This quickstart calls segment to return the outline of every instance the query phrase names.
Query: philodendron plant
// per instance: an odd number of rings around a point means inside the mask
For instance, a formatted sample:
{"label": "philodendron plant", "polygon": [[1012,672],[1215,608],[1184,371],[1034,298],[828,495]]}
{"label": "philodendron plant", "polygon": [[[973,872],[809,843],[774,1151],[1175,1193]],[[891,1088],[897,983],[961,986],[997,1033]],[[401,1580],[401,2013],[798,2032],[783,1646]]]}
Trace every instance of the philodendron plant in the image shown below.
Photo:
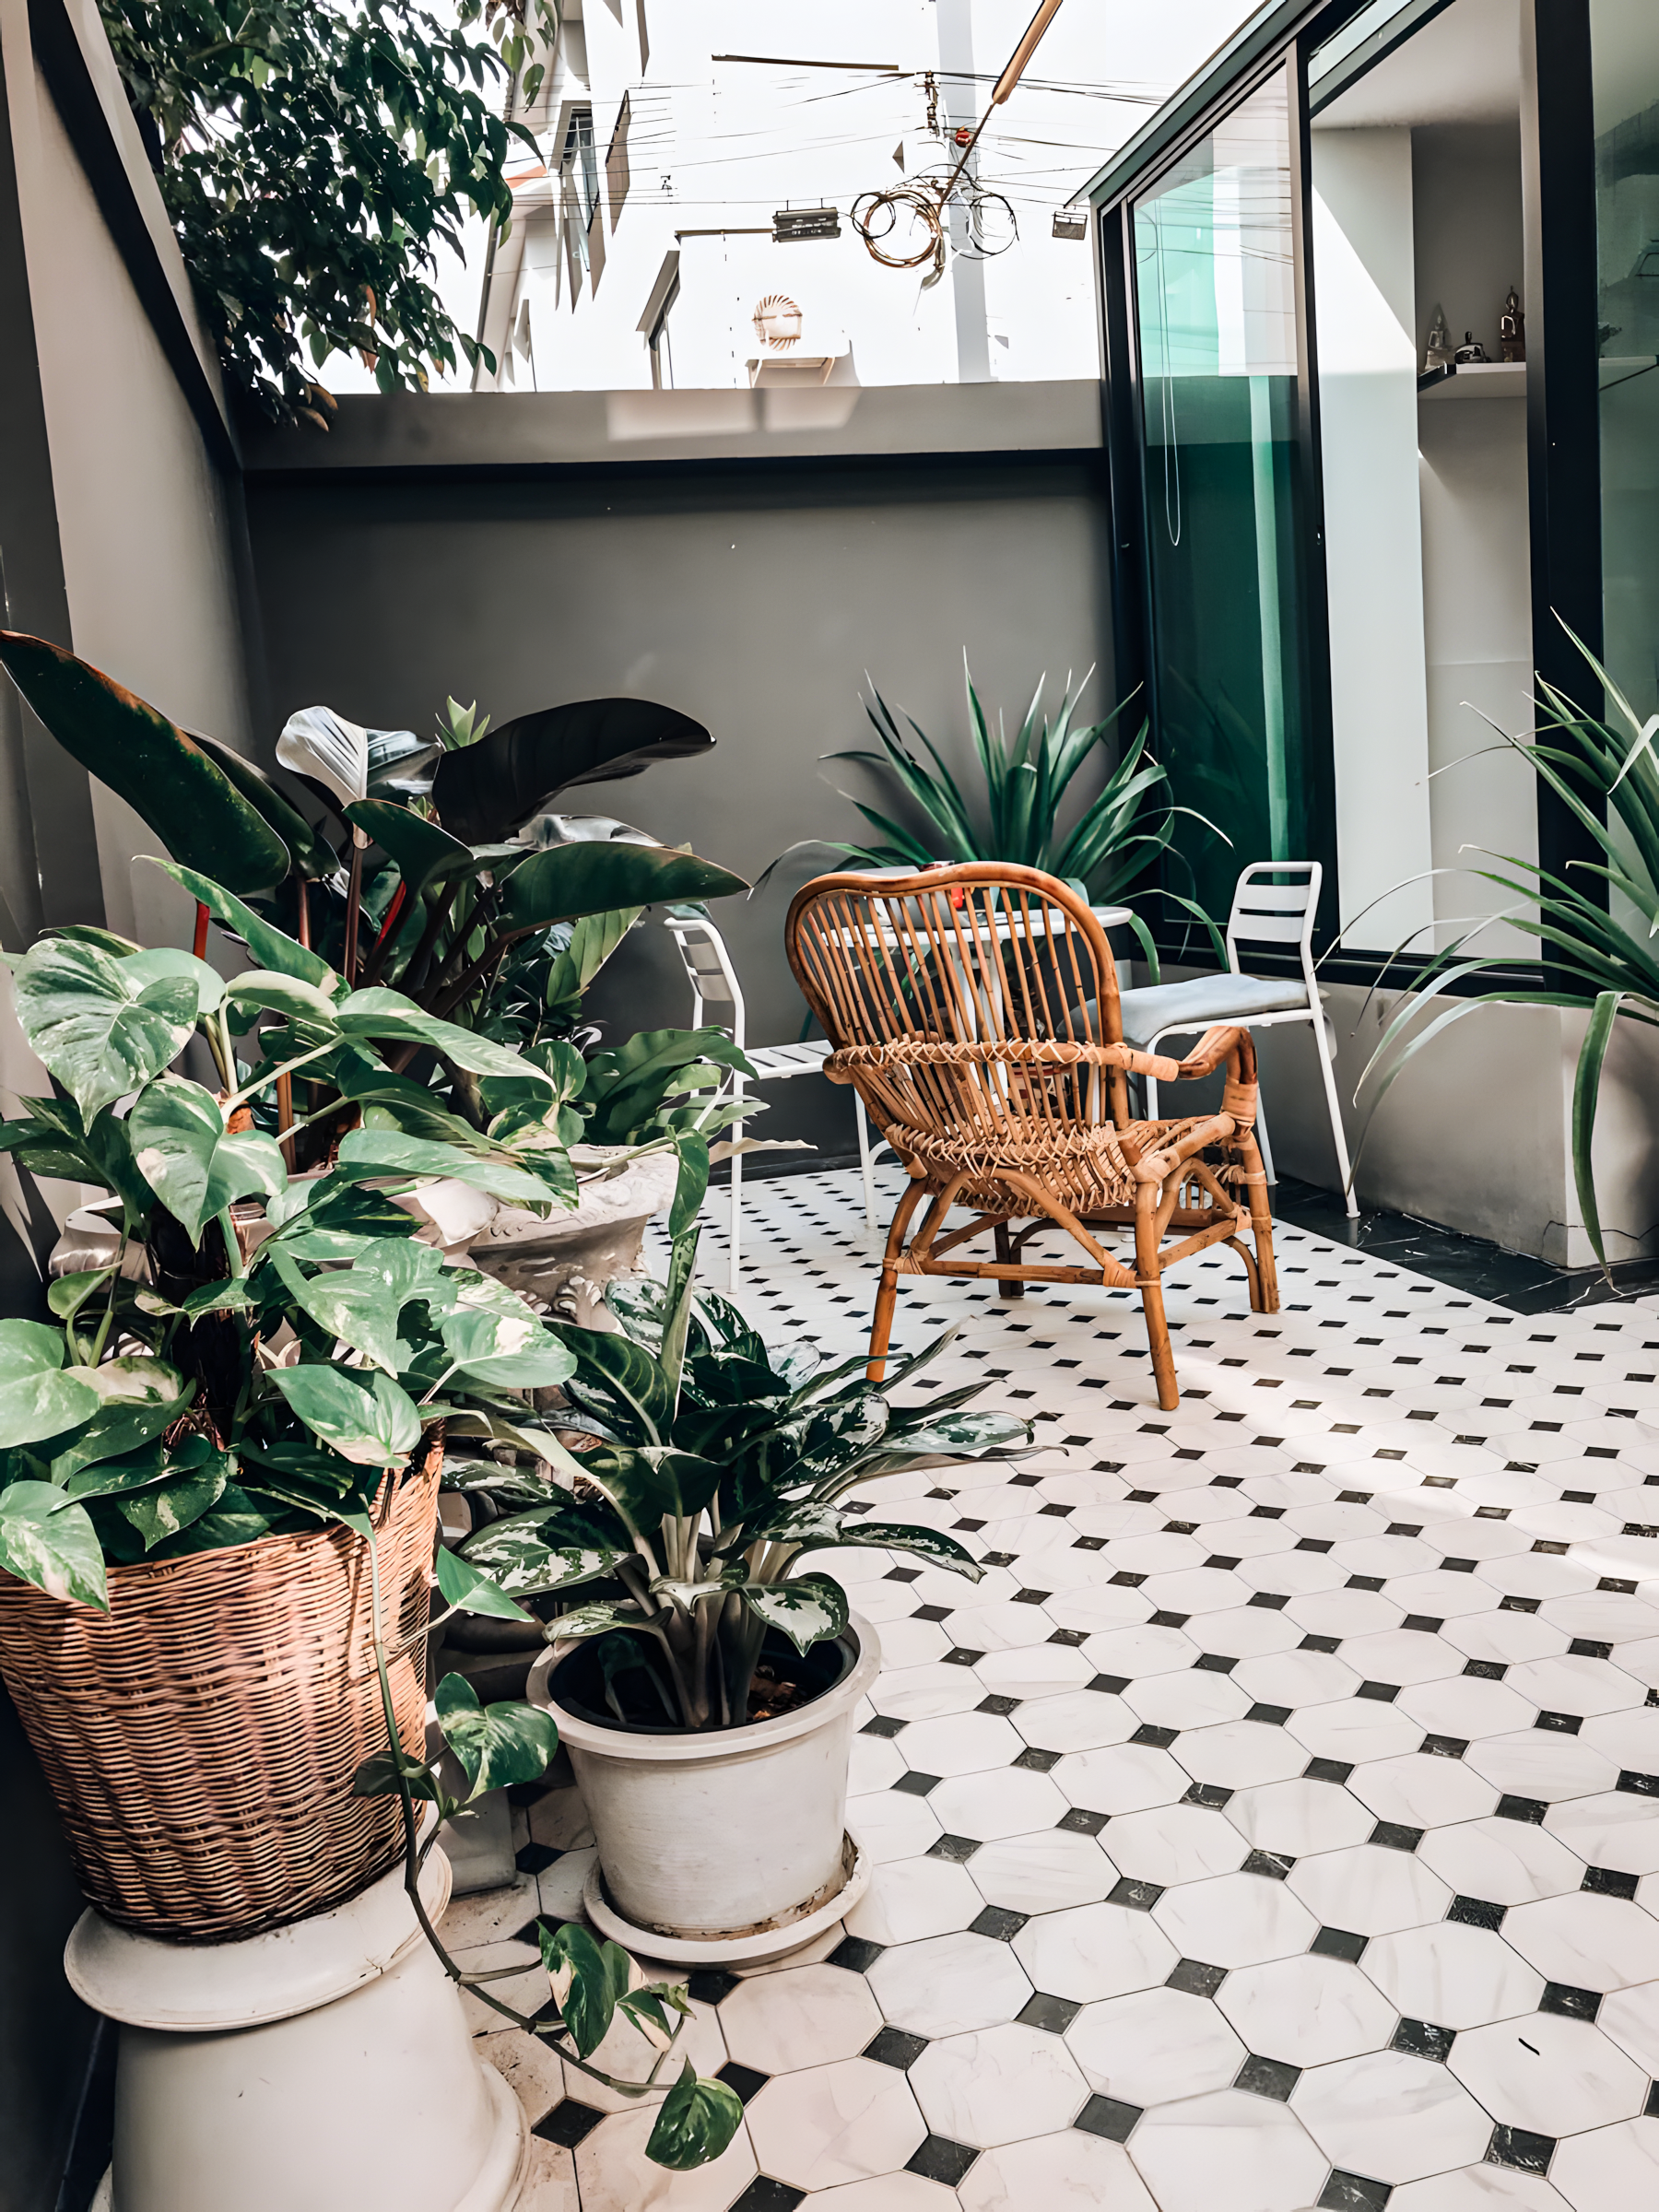
{"label": "philodendron plant", "polygon": [[[271,1536],[342,1524],[370,1547],[375,1642],[391,1748],[359,1787],[426,1771],[400,1745],[392,1707],[372,1511],[386,1484],[402,1481],[435,1436],[546,1455],[559,1447],[539,1426],[525,1394],[572,1379],[576,1359],[515,1293],[418,1240],[418,1220],[395,1201],[434,1178],[453,1178],[545,1212],[572,1196],[569,1163],[543,1113],[525,1149],[474,1135],[465,1145],[367,1125],[346,1136],[326,1172],[290,1182],[279,1144],[246,1125],[249,1107],[284,1075],[353,1062],[385,1072],[387,1052],[410,1036],[458,1052],[482,1075],[552,1098],[553,1078],[477,1038],[434,1036],[445,1027],[392,991],[353,992],[315,955],[270,929],[205,877],[186,887],[221,906],[263,964],[228,982],[191,953],[143,950],[99,929],[61,929],[9,965],[20,1026],[59,1088],[0,1126],[0,1147],[37,1172],[101,1187],[120,1224],[112,1263],[51,1283],[52,1322],[0,1321],[0,1568],[63,1601],[110,1611],[109,1571],[233,1548]],[[694,2166],[724,2149],[741,2111],[732,2091],[685,2068],[670,2087],[658,2084],[689,2002],[678,1985],[633,1990],[627,1955],[573,1927],[544,1936],[559,2005],[537,2027],[566,2062],[629,2095],[662,2098],[649,2154],[669,2166]],[[450,1677],[436,1694],[444,1736],[477,1790],[540,1776],[557,1744],[552,1723],[516,1705],[481,1710],[465,1681]],[[527,1618],[482,1570],[440,1547],[435,1578],[451,1608]],[[658,2049],[643,2081],[617,2080],[589,2062],[618,2010]],[[218,1093],[179,1073],[177,1062],[200,1034],[224,1078]],[[417,1914],[433,1935],[418,1888],[421,1847],[410,1824],[404,1880]],[[236,1053],[238,1031],[257,1055],[251,1067]]]}
{"label": "philodendron plant", "polygon": [[524,1480],[481,1469],[477,1478],[497,1505],[520,1505],[464,1541],[459,1556],[516,1597],[565,1590],[604,1579],[615,1593],[560,1614],[547,1632],[560,1639],[595,1638],[607,1701],[618,1720],[696,1729],[742,1727],[782,1694],[774,1681],[757,1698],[757,1670],[769,1630],[778,1630],[800,1654],[846,1629],[849,1600],[834,1576],[812,1566],[814,1554],[853,1547],[903,1551],[976,1582],[983,1570],[957,1539],[926,1527],[872,1520],[850,1491],[878,1477],[963,1460],[1013,1458],[1030,1448],[1030,1425],[1006,1414],[962,1410],[988,1385],[984,1380],[900,1406],[892,1394],[945,1349],[948,1333],[877,1385],[865,1379],[863,1356],[818,1371],[818,1354],[807,1345],[772,1352],[729,1301],[693,1288],[696,1230],[676,1237],[669,1285],[614,1284],[608,1297],[621,1334],[549,1324],[573,1360],[556,1425],[591,1436],[591,1447],[556,1456],[577,1489],[533,1498]]}

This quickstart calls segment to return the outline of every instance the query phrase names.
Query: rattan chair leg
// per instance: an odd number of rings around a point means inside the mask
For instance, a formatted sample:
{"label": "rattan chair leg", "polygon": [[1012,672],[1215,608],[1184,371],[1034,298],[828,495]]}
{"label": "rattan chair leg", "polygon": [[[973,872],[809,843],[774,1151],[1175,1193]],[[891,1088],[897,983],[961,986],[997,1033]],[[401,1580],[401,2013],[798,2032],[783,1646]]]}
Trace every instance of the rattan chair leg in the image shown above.
{"label": "rattan chair leg", "polygon": [[1137,1193],[1135,1230],[1139,1286],[1159,1407],[1170,1412],[1179,1407],[1179,1391],[1163,1300],[1158,1223],[1159,1191],[1157,1185],[1144,1184]]}
{"label": "rattan chair leg", "polygon": [[1270,1314],[1281,1310],[1273,1241],[1273,1226],[1265,1169],[1253,1130],[1241,1130],[1240,1142],[1246,1166],[1246,1189],[1263,1301],[1260,1310]]}
{"label": "rattan chair leg", "polygon": [[926,1183],[920,1179],[912,1179],[900,1198],[888,1230],[874,1312],[866,1371],[868,1381],[879,1382],[883,1378],[898,1290],[898,1263],[903,1251],[906,1231],[919,1204],[926,1194]]}
{"label": "rattan chair leg", "polygon": [[[1018,1258],[1014,1239],[1005,1222],[994,1228],[994,1245],[998,1265],[1013,1265]],[[998,1281],[998,1294],[1001,1299],[1010,1300],[1021,1299],[1026,1295],[1024,1282],[1006,1277]]]}

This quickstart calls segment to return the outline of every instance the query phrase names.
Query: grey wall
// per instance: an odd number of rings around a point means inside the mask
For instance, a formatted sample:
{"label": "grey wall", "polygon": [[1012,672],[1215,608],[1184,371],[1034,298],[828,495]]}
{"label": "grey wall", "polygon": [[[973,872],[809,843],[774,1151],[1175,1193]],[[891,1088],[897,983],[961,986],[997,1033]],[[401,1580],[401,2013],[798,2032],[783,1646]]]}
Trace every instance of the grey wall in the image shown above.
{"label": "grey wall", "polygon": [[[554,701],[613,693],[654,697],[693,713],[716,735],[713,755],[577,794],[582,806],[621,816],[752,878],[796,840],[858,831],[858,817],[834,792],[864,772],[818,757],[865,741],[859,695],[866,669],[891,703],[906,707],[960,768],[968,763],[963,651],[985,700],[1019,714],[1044,669],[1055,686],[1098,663],[1088,699],[1111,700],[1102,510],[1092,456],[1032,453],[904,463],[851,454],[844,462],[541,473],[530,481],[250,477],[249,506],[276,716],[323,700],[362,722],[427,727],[447,691],[504,718]],[[718,911],[748,995],[752,1042],[793,1040],[805,1015],[782,954],[789,892],[828,863],[820,856],[790,861],[751,901],[728,901]],[[595,1004],[627,1028],[684,1022],[688,1002],[664,932],[648,925],[618,955]],[[762,1134],[802,1135],[841,1152],[853,1144],[847,1096],[804,1080],[782,1087]]]}

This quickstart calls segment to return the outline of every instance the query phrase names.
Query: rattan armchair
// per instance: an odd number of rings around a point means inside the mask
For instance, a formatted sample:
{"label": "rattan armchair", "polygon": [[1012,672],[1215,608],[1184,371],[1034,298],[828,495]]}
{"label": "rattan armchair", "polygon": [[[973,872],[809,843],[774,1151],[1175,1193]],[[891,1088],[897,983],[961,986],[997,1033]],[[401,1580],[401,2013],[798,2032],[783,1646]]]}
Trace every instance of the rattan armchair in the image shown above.
{"label": "rattan armchair", "polygon": [[[853,1087],[912,1177],[888,1230],[870,1341],[869,1377],[881,1380],[901,1276],[990,1277],[1012,1298],[1032,1280],[1138,1289],[1144,1308],[1159,1406],[1172,1410],[1180,1401],[1161,1288],[1166,1270],[1211,1245],[1226,1242],[1243,1259],[1253,1309],[1275,1312],[1278,1300],[1265,1174],[1253,1127],[1256,1108],[1255,1059],[1246,1030],[1213,1028],[1182,1062],[1124,1044],[1114,962],[1098,918],[1065,884],[1034,869],[980,862],[907,875],[834,874],[809,882],[791,903],[786,950],[802,992],[834,1046],[824,1073]],[[1168,1084],[1226,1067],[1222,1110],[1206,1116],[1132,1119],[1126,1077],[1135,1073]],[[1032,1240],[1057,1228],[1081,1248],[1084,1263],[1041,1263],[1025,1255]],[[1111,1227],[1134,1230],[1134,1265],[1116,1258],[1093,1233]],[[989,1234],[994,1257],[970,1259],[963,1247]],[[946,1230],[956,1206],[972,1209],[966,1224]],[[910,1227],[924,1198],[930,1202],[913,1236]]]}

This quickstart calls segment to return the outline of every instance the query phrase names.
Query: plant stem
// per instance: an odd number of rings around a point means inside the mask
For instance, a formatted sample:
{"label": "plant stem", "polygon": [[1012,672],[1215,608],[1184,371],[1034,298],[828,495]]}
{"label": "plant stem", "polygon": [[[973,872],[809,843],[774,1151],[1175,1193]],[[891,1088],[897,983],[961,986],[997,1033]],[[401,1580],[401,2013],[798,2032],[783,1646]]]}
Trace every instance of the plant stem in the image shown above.
{"label": "plant stem", "polygon": [[240,1279],[246,1275],[246,1266],[230,1208],[227,1206],[216,1218],[225,1242],[227,1255],[232,1279]]}
{"label": "plant stem", "polygon": [[364,832],[353,824],[350,867],[348,879],[342,971],[348,987],[356,988],[357,952],[361,900],[363,859],[368,841]]}

